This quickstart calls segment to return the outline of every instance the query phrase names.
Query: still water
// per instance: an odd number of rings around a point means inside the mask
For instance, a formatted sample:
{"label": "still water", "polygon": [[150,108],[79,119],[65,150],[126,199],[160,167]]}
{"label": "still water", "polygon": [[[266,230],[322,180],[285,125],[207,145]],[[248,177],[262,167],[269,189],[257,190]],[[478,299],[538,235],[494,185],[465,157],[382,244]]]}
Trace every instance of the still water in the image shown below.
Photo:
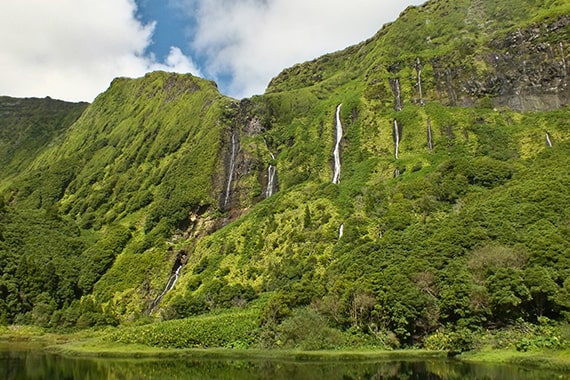
{"label": "still water", "polygon": [[552,373],[544,370],[534,371],[512,366],[496,365],[473,365],[450,360],[406,361],[336,362],[317,362],[265,360],[231,360],[155,359],[105,359],[67,358],[45,352],[33,345],[17,343],[0,343],[0,379],[14,380],[27,379],[82,379],[86,380],[105,379],[158,379],[243,380],[247,379],[262,380],[337,380],[368,379],[372,380],[389,379],[423,380],[480,379],[490,380],[499,379],[570,379],[570,374]]}

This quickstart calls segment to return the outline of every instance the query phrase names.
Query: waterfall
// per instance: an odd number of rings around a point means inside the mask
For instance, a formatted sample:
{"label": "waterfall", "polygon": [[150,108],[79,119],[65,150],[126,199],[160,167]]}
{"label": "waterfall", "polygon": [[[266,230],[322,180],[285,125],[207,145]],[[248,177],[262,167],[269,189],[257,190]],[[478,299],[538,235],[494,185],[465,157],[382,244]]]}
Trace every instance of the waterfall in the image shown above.
{"label": "waterfall", "polygon": [[546,132],[546,145],[547,147],[551,147],[553,146],[552,141],[548,132]]}
{"label": "waterfall", "polygon": [[419,101],[420,105],[424,105],[422,90],[421,73],[422,68],[419,57],[417,57],[416,60],[417,81],[418,90],[419,94]]}
{"label": "waterfall", "polygon": [[448,93],[450,104],[452,106],[456,106],[457,102],[457,97],[452,85],[452,72],[448,67],[445,71],[446,77],[446,85]]}
{"label": "waterfall", "polygon": [[428,116],[427,123],[427,130],[428,148],[430,153],[432,153],[433,149],[433,140],[432,133],[431,120]]}
{"label": "waterfall", "polygon": [[344,223],[343,223],[339,226],[338,235],[338,239],[339,241],[342,237],[344,233]]}
{"label": "waterfall", "polygon": [[340,116],[340,112],[342,104],[338,104],[336,111],[336,141],[333,154],[334,158],[334,171],[332,181],[333,184],[339,184],[340,182],[341,167],[340,152],[340,145],[343,133],[343,130]]}
{"label": "waterfall", "polygon": [[568,75],[567,74],[567,65],[566,61],[565,56],[564,46],[562,42],[560,42],[559,44],[560,52],[561,50],[563,68],[564,70],[564,76]]}
{"label": "waterfall", "polygon": [[276,167],[272,165],[269,165],[268,170],[268,180],[266,192],[265,196],[268,198],[272,196],[273,195],[274,187],[274,182],[276,171]]}
{"label": "waterfall", "polygon": [[559,45],[562,57],[562,62],[564,73],[564,84],[567,85],[568,69],[568,68],[565,56],[564,46],[562,42],[560,42]]}
{"label": "waterfall", "polygon": [[395,110],[399,112],[403,109],[403,107],[401,97],[401,89],[400,85],[399,78],[392,78],[394,79],[390,79],[390,84],[395,100]]}
{"label": "waterfall", "polygon": [[399,176],[400,176],[400,172],[398,168],[395,168],[394,171],[393,177],[396,178]]}
{"label": "waterfall", "polygon": [[177,268],[174,273],[171,274],[163,291],[162,292],[153,302],[150,309],[150,313],[153,313],[152,312],[161,301],[165,294],[169,291],[173,289],[176,283],[179,278],[183,265],[181,262],[180,264]]}
{"label": "waterfall", "polygon": [[399,147],[400,141],[400,133],[398,124],[396,119],[394,119],[393,133],[394,143],[394,154],[396,161],[398,158]]}
{"label": "waterfall", "polygon": [[228,180],[227,182],[224,203],[224,208],[227,208],[229,201],[231,190],[231,185],[233,180],[233,176],[235,168],[236,157],[239,145],[239,143],[237,140],[235,131],[233,131],[231,137],[231,153],[228,174]]}

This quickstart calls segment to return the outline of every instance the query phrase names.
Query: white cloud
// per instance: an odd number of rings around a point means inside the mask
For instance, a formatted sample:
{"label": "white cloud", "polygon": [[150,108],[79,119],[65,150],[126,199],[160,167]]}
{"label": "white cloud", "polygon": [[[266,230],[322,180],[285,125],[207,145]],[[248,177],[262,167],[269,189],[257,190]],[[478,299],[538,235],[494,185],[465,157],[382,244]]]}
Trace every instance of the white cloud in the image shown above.
{"label": "white cloud", "polygon": [[191,43],[195,52],[205,56],[206,62],[204,72],[209,76],[215,78],[231,76],[231,80],[226,91],[229,95],[240,97],[263,92],[270,79],[284,68],[357,43],[372,36],[384,23],[394,20],[407,5],[419,5],[425,0],[408,0],[404,1],[392,0],[383,1],[375,0],[183,0],[176,0],[180,6],[185,6],[192,11],[191,17],[196,18],[195,35]]}
{"label": "white cloud", "polygon": [[15,0],[1,2],[0,8],[0,95],[52,97],[68,100],[91,100],[107,88],[112,79],[117,76],[138,77],[152,70],[187,72],[217,80],[222,91],[236,98],[263,92],[270,79],[284,68],[348,46],[370,37],[386,22],[394,19],[408,4],[421,4],[423,0],[204,0],[154,0],[177,6],[188,12],[189,27],[188,46],[199,60],[200,68],[176,46],[171,47],[169,55],[163,63],[144,52],[151,44],[155,24],[144,25],[135,17],[136,5],[134,0]]}
{"label": "white cloud", "polygon": [[145,49],[151,42],[154,24],[142,25],[134,16],[136,8],[134,0],[20,0],[2,2],[0,8],[0,94],[15,96],[49,96],[69,100],[91,100],[107,88],[111,80],[118,76],[137,77],[155,69],[201,74],[189,58],[184,56],[178,48],[172,47],[165,64],[160,64],[151,56],[144,56]]}
{"label": "white cloud", "polygon": [[170,47],[169,55],[166,58],[165,63],[156,63],[152,56],[149,63],[147,60],[148,70],[156,70],[191,73],[197,76],[201,76],[200,70],[188,56],[184,55],[180,48],[176,47]]}

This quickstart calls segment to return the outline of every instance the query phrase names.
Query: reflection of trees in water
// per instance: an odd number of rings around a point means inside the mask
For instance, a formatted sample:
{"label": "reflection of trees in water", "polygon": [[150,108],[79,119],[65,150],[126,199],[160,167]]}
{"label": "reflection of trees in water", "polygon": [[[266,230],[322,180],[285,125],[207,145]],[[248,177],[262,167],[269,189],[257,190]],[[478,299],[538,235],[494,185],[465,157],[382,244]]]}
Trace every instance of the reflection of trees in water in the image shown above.
{"label": "reflection of trees in water", "polygon": [[173,380],[177,379],[260,380],[354,380],[358,379],[377,380],[419,380],[500,379],[570,379],[570,376],[550,373],[546,371],[531,371],[513,366],[470,364],[446,360],[404,361],[333,361],[329,362],[281,360],[224,360],[181,358],[177,359],[94,359],[68,358],[47,354],[37,349],[13,350],[13,347],[4,347],[0,346],[0,378],[11,380],[34,379],[136,379]]}

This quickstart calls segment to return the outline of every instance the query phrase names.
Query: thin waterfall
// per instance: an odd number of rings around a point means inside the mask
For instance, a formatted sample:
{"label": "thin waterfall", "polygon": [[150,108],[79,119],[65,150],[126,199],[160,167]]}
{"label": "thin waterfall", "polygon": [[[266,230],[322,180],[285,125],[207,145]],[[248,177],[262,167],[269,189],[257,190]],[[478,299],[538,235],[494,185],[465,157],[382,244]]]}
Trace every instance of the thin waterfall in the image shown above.
{"label": "thin waterfall", "polygon": [[563,72],[564,80],[564,85],[567,85],[568,79],[568,67],[565,56],[564,45],[561,41],[559,44],[559,46],[562,58],[562,62],[564,73]]}
{"label": "thin waterfall", "polygon": [[457,96],[454,89],[452,84],[453,84],[452,72],[448,67],[445,71],[446,87],[447,87],[448,95],[450,103],[451,106],[455,106],[457,103]]}
{"label": "thin waterfall", "polygon": [[401,111],[403,107],[402,108],[401,93],[401,89],[399,79],[396,79],[396,87],[397,91],[396,96],[396,111]]}
{"label": "thin waterfall", "polygon": [[428,117],[427,122],[427,132],[428,148],[430,153],[434,152],[433,151],[433,143],[432,130],[431,121],[430,117]]}
{"label": "thin waterfall", "polygon": [[[265,194],[265,198],[268,198],[274,194],[276,186],[276,179],[277,169],[275,165],[269,164],[268,168],[267,177],[268,178],[266,191]],[[275,155],[273,154],[269,148],[269,146],[264,137],[264,141],[267,149],[271,158],[271,159],[273,163],[276,159]]]}
{"label": "thin waterfall", "polygon": [[182,262],[177,268],[174,273],[171,274],[164,289],[160,295],[154,300],[150,309],[151,313],[161,301],[167,292],[173,289],[176,283],[179,278],[183,265]]}
{"label": "thin waterfall", "polygon": [[548,132],[546,132],[546,145],[547,147],[551,147],[553,146],[551,138]]}
{"label": "thin waterfall", "polygon": [[565,56],[564,46],[562,42],[559,43],[560,52],[561,50],[563,68],[564,70],[564,75],[566,78],[567,74],[567,64]]}
{"label": "thin waterfall", "polygon": [[564,76],[566,76],[566,68],[567,70],[566,61],[566,57],[564,53],[564,45],[561,41],[559,45],[560,47],[560,53],[562,53],[562,66],[564,69]]}
{"label": "thin waterfall", "polygon": [[394,79],[390,79],[390,84],[393,94],[394,94],[395,104],[394,106],[396,111],[400,112],[403,108],[402,100],[401,99],[401,90],[399,78],[392,78]]}
{"label": "thin waterfall", "polygon": [[395,168],[394,170],[393,177],[396,178],[400,176],[400,172],[398,168]]}
{"label": "thin waterfall", "polygon": [[265,196],[268,198],[272,196],[273,195],[276,170],[276,167],[270,164],[268,168],[268,180],[266,192]]}
{"label": "thin waterfall", "polygon": [[236,157],[238,149],[239,143],[237,140],[236,133],[237,132],[233,131],[231,137],[231,153],[228,174],[228,180],[227,182],[224,203],[224,208],[227,208],[229,201],[231,190],[231,184],[232,184],[235,167]]}
{"label": "thin waterfall", "polygon": [[419,101],[420,105],[424,105],[422,90],[421,73],[422,68],[421,63],[419,57],[417,57],[416,60],[417,81],[418,90],[419,94]]}
{"label": "thin waterfall", "polygon": [[341,121],[340,112],[342,104],[338,104],[336,111],[336,141],[333,154],[334,158],[334,171],[332,181],[333,184],[339,184],[340,182],[341,167],[340,150],[340,145],[343,133],[343,130]]}
{"label": "thin waterfall", "polygon": [[339,226],[338,235],[338,236],[339,241],[342,237],[344,233],[344,223],[343,223]]}
{"label": "thin waterfall", "polygon": [[394,119],[393,129],[394,147],[394,154],[396,161],[398,158],[399,147],[400,141],[400,133],[398,123],[396,119]]}

